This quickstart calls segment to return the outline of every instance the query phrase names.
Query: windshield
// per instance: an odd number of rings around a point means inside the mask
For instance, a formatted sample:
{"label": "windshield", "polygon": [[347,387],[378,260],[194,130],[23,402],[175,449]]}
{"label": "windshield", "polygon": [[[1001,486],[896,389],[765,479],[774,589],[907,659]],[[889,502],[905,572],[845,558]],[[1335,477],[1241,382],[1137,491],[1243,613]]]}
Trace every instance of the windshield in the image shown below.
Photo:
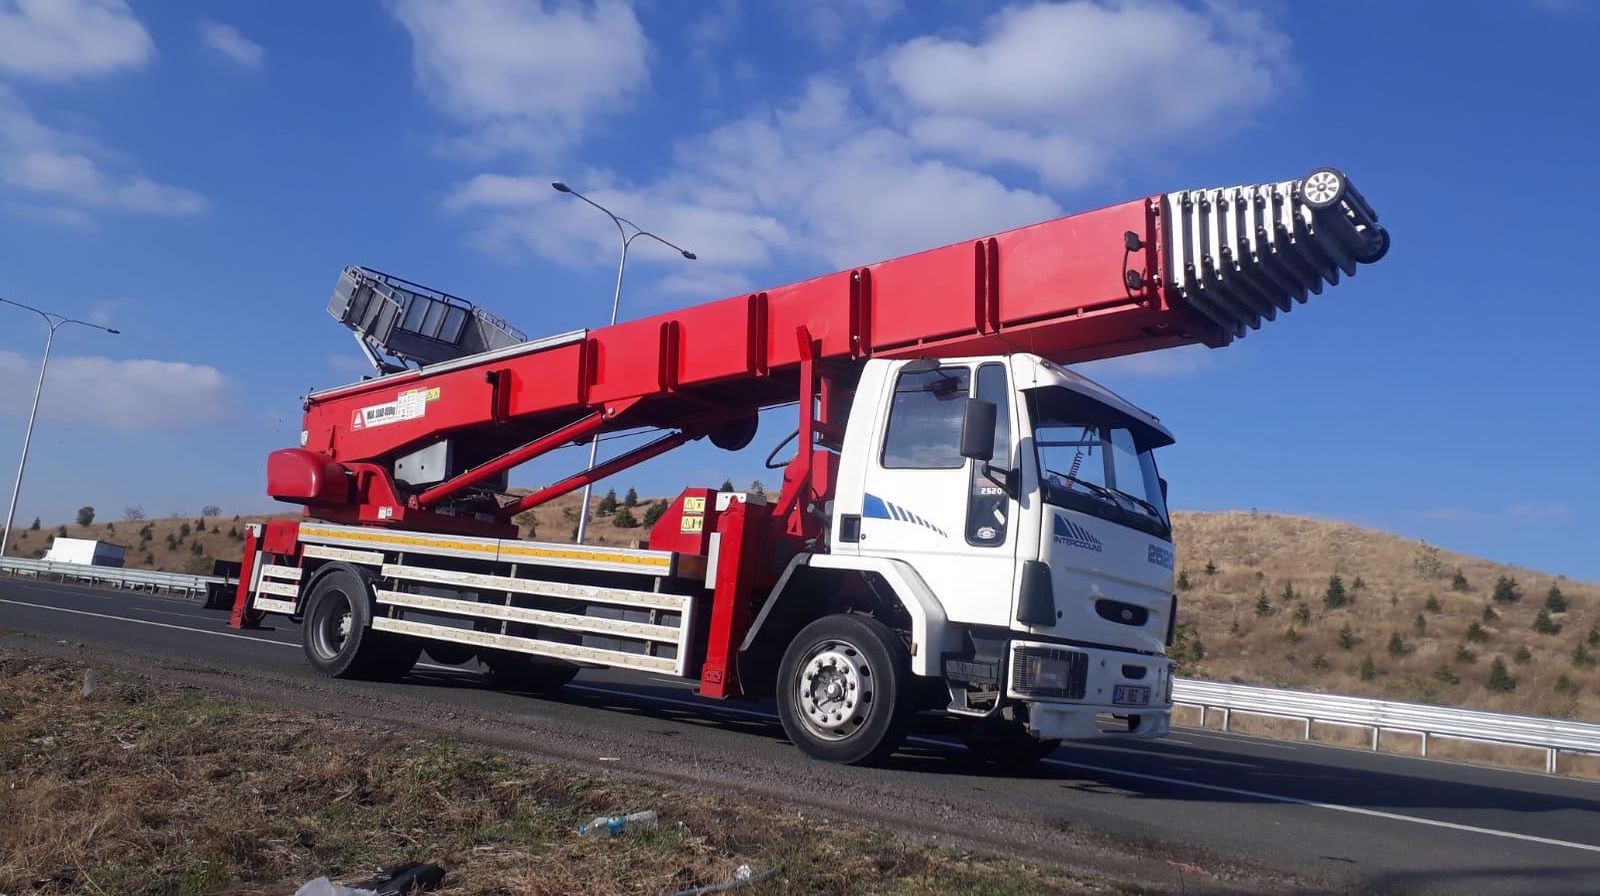
{"label": "windshield", "polygon": [[[1096,412],[1105,407],[1063,389],[1045,389],[1030,395],[1035,447],[1040,468],[1043,497],[1046,502],[1096,515],[1166,538],[1171,531],[1153,452],[1141,449],[1133,428]],[[1049,395],[1056,392],[1069,393],[1065,396]]]}

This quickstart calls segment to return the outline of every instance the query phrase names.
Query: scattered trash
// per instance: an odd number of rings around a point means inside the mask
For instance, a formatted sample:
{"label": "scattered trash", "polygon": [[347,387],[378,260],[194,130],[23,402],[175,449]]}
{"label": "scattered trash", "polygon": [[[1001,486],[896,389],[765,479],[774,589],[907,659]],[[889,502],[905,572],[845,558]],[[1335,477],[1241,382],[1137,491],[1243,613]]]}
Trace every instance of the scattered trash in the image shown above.
{"label": "scattered trash", "polygon": [[334,883],[324,876],[313,879],[300,887],[293,896],[376,896],[375,891],[364,889],[355,889]]}
{"label": "scattered trash", "polygon": [[780,873],[782,867],[776,867],[755,875],[748,864],[741,864],[730,879],[714,884],[684,889],[676,892],[671,896],[702,896],[706,894],[718,893],[771,879]]}
{"label": "scattered trash", "polygon": [[1210,876],[1205,870],[1195,865],[1176,861],[1168,859],[1165,863],[1183,873]]}
{"label": "scattered trash", "polygon": [[599,756],[597,761],[606,762],[611,762],[620,761],[620,757],[606,756]]}
{"label": "scattered trash", "polygon": [[626,830],[654,828],[658,822],[658,815],[654,810],[648,810],[620,816],[598,816],[587,824],[580,826],[578,833],[582,836],[602,836],[615,837],[621,835]]}
{"label": "scattered trash", "polygon": [[326,877],[320,877],[306,883],[293,896],[406,896],[436,889],[440,886],[445,872],[440,865],[421,863],[409,863],[384,870],[372,878],[353,885],[344,885],[333,882]]}
{"label": "scattered trash", "polygon": [[86,697],[90,697],[94,696],[98,689],[98,676],[96,671],[92,669],[85,669],[84,674],[81,692],[81,696]]}

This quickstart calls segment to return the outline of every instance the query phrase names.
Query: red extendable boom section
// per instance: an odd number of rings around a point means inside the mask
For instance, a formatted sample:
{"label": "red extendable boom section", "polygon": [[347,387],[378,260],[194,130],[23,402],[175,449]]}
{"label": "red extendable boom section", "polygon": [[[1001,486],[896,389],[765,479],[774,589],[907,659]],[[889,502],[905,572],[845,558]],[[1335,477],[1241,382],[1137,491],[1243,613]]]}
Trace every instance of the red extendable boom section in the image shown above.
{"label": "red extendable boom section", "polygon": [[[302,448],[276,452],[269,461],[269,491],[275,498],[308,505],[308,513],[328,519],[439,530],[504,533],[510,513],[630,464],[610,464],[505,506],[480,493],[512,466],[557,447],[607,432],[648,426],[678,430],[670,444],[654,443],[623,457],[631,462],[706,435],[721,447],[742,447],[754,434],[756,411],[803,396],[801,454],[809,454],[809,434],[840,425],[842,415],[816,412],[813,402],[849,386],[851,366],[872,357],[940,357],[1031,352],[1065,364],[1197,343],[1218,348],[1384,254],[1389,240],[1363,198],[1339,171],[1320,169],[1301,181],[1157,195],[778,287],[588,331],[524,342],[312,394],[306,399]],[[445,473],[426,476],[396,470],[396,461],[447,440],[454,455]]]}

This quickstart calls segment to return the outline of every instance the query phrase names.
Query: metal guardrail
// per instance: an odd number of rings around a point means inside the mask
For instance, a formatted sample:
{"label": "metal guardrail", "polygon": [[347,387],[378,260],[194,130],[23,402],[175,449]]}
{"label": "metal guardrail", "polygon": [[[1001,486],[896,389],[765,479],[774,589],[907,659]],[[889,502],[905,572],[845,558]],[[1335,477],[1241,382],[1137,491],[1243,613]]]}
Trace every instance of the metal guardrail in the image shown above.
{"label": "metal guardrail", "polygon": [[42,575],[58,577],[63,580],[87,582],[94,584],[110,584],[120,588],[144,589],[183,593],[190,596],[204,596],[209,585],[229,585],[228,580],[222,577],[170,573],[157,571],[69,563],[38,559],[0,558],[0,572],[16,575],[37,577]]}
{"label": "metal guardrail", "polygon": [[1383,731],[1418,735],[1421,739],[1421,756],[1427,757],[1430,738],[1437,737],[1546,750],[1546,772],[1556,773],[1561,752],[1600,754],[1600,724],[1326,694],[1193,680],[1174,679],[1174,704],[1200,707],[1202,727],[1210,709],[1222,711],[1222,730],[1229,731],[1232,713],[1237,712],[1305,721],[1305,739],[1310,740],[1312,723],[1319,722],[1370,728],[1372,749],[1377,751]]}

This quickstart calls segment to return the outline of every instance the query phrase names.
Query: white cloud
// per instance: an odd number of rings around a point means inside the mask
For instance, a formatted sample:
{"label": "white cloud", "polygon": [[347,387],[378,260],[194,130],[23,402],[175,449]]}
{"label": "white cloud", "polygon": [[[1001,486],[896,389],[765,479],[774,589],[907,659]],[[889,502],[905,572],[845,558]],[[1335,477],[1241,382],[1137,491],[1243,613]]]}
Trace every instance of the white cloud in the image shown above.
{"label": "white cloud", "polygon": [[[985,174],[920,155],[914,142],[896,131],[875,125],[840,83],[819,78],[799,98],[783,106],[760,110],[677,146],[675,171],[658,181],[638,185],[617,184],[603,171],[573,182],[592,198],[700,255],[690,271],[674,253],[641,240],[633,245],[643,259],[672,263],[665,287],[675,292],[722,287],[705,298],[749,288],[745,272],[781,260],[843,268],[1056,216],[1060,207],[1042,194],[1010,188]],[[617,232],[604,216],[549,188],[550,178],[481,175],[462,185],[446,204],[454,210],[479,209],[490,212],[479,238],[496,249],[521,244],[542,256],[570,264],[601,264],[615,258]]]}
{"label": "white cloud", "polygon": [[245,37],[233,26],[208,20],[200,23],[199,27],[202,43],[209,48],[225,56],[246,68],[259,69],[264,62],[264,48],[259,44]]}
{"label": "white cloud", "polygon": [[390,9],[413,36],[413,63],[423,90],[442,110],[476,127],[476,135],[457,144],[461,150],[486,156],[506,150],[556,151],[578,137],[593,116],[617,108],[649,83],[648,40],[631,7],[617,0],[601,0],[591,5],[559,5],[530,0],[395,0]]}
{"label": "white cloud", "polygon": [[821,47],[828,48],[843,43],[852,34],[859,34],[884,23],[897,14],[902,8],[901,0],[799,0],[785,4],[786,12],[798,20],[807,35]]}
{"label": "white cloud", "polygon": [[71,230],[86,232],[95,230],[96,225],[92,216],[80,209],[52,205],[21,202],[7,202],[3,205],[7,212],[14,216]]}
{"label": "white cloud", "polygon": [[[40,409],[40,418],[61,422],[94,424],[121,431],[221,419],[231,411],[231,382],[213,366],[142,359],[118,360],[103,357],[65,356],[51,359]],[[37,376],[37,360],[12,351],[0,351],[0,382],[32,384]],[[32,399],[32,388],[0,389],[0,414],[25,416]]]}
{"label": "white cloud", "polygon": [[1158,140],[1235,129],[1248,114],[1270,100],[1293,75],[1287,60],[1288,38],[1268,27],[1257,13],[1221,7],[1195,11],[1164,0],[1105,3],[1077,0],[1067,3],[1009,7],[990,18],[977,41],[923,35],[890,50],[879,61],[880,76],[891,94],[908,108],[909,132],[929,148],[983,164],[1012,163],[1033,170],[1049,184],[1070,187],[1086,183],[1120,152]]}
{"label": "white cloud", "polygon": [[83,209],[102,209],[161,215],[185,215],[199,213],[207,207],[206,199],[193,191],[156,182],[135,173],[106,171],[105,164],[125,170],[127,166],[83,137],[53,130],[40,122],[12,91],[0,84],[0,185],[53,200],[37,213],[40,219],[81,229],[92,223]]}
{"label": "white cloud", "polygon": [[103,74],[143,65],[155,52],[150,36],[123,0],[0,0],[0,70],[17,76],[56,81]]}

